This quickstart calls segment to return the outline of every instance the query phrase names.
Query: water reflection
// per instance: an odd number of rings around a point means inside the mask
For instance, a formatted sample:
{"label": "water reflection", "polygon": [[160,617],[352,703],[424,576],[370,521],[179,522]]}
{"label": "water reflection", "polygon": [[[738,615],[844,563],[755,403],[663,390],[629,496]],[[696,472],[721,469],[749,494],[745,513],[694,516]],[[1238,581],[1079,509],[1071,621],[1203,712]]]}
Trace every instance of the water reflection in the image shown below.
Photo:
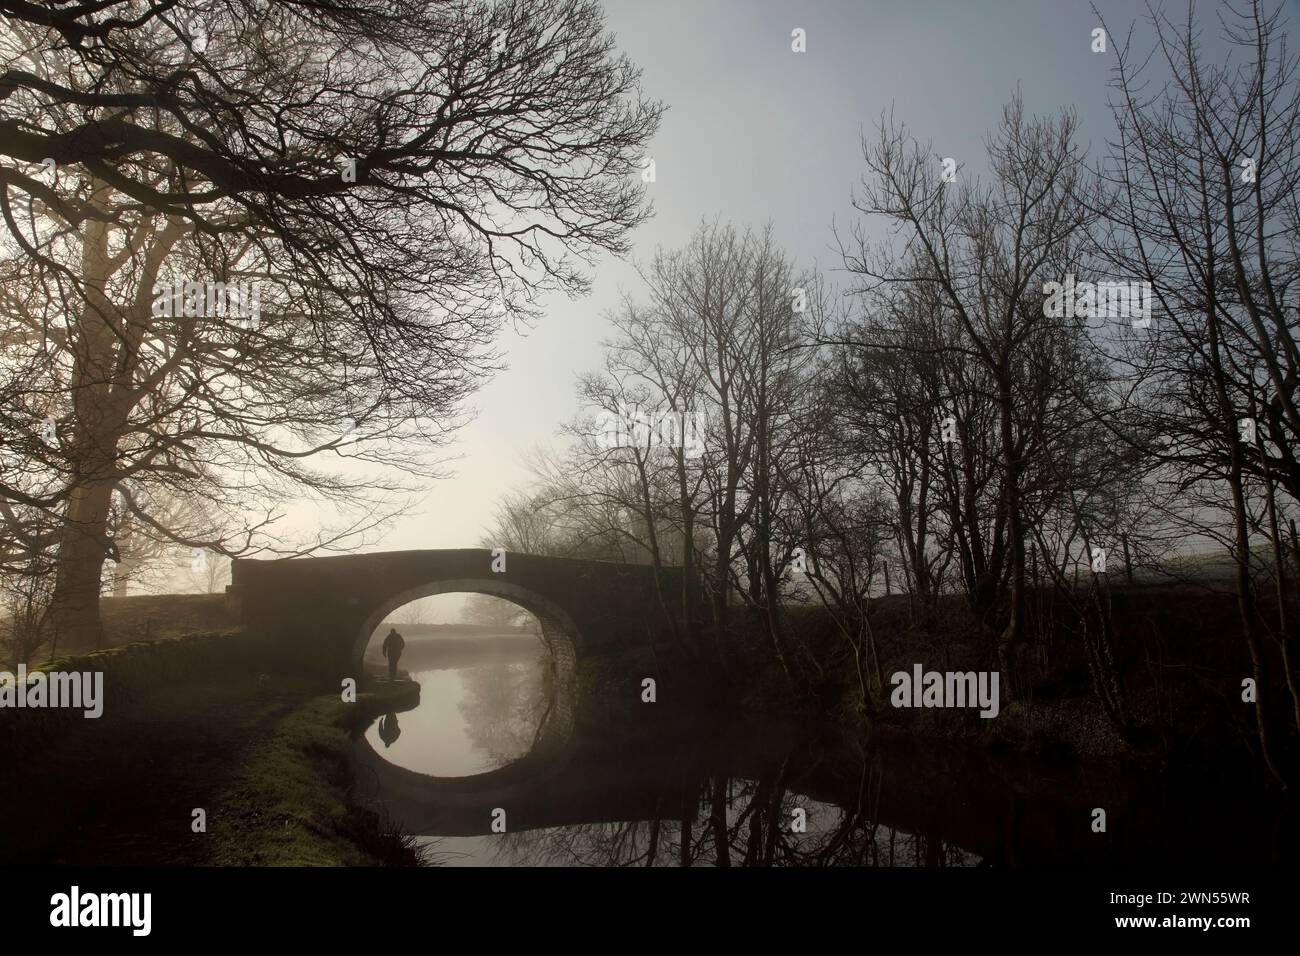
{"label": "water reflection", "polygon": [[[1046,765],[1027,758],[951,749],[922,741],[865,740],[830,728],[748,714],[701,713],[634,705],[624,713],[580,720],[573,732],[540,735],[539,727],[575,727],[568,695],[556,691],[547,659],[531,644],[526,654],[483,651],[411,666],[422,686],[419,706],[398,716],[386,715],[370,727],[357,747],[359,798],[381,809],[427,847],[431,863],[474,866],[963,867],[989,865],[1196,864],[1276,863],[1294,854],[1294,832],[1283,841],[1273,830],[1276,814],[1225,787],[1081,766]],[[1106,806],[1113,825],[1103,834],[1091,830],[1092,809]],[[491,829],[496,810],[506,811],[506,832]],[[1235,839],[1223,839],[1224,819],[1234,820]]]}
{"label": "water reflection", "polygon": [[[555,704],[546,658],[532,651],[525,657],[496,654],[478,664],[413,671],[422,686],[419,706],[402,714],[406,736],[389,748],[385,736],[396,715],[387,715],[366,731],[366,742],[380,758],[371,762],[377,801],[427,848],[429,861],[452,866],[967,866],[981,863],[981,856],[942,836],[935,826],[916,829],[882,821],[880,803],[886,763],[877,755],[852,764],[862,772],[845,778],[843,760],[822,761],[828,750],[807,740],[805,729],[784,723],[762,728],[751,719],[722,720],[704,715],[658,722],[654,717],[625,728],[586,727],[555,773],[504,782],[499,776],[484,781],[481,799],[470,786],[444,790],[448,777],[467,777],[518,764],[526,754],[535,757],[538,734]],[[508,832],[489,832],[490,813],[498,807],[507,809]],[[441,778],[421,791],[418,774]]]}
{"label": "water reflection", "polygon": [[378,736],[383,741],[385,748],[390,747],[395,740],[399,737],[401,732],[396,713],[390,712],[380,719],[378,726]]}
{"label": "water reflection", "polygon": [[575,825],[504,834],[496,837],[426,839],[433,861],[447,865],[511,866],[690,867],[973,866],[983,862],[976,854],[949,843],[937,834],[913,833],[887,826],[859,811],[781,791],[769,780],[715,778],[702,784],[695,807],[678,819],[656,816],[650,820]]}
{"label": "water reflection", "polygon": [[[437,642],[411,643],[404,658],[411,677],[421,685],[419,706],[402,714],[400,729],[397,714],[388,713],[366,730],[366,741],[395,766],[438,777],[461,777],[501,768],[530,752],[548,708],[549,671],[545,650],[534,640],[517,642],[509,649],[489,648],[475,664],[439,667]],[[447,656],[452,661],[464,660],[464,649],[457,640]]]}

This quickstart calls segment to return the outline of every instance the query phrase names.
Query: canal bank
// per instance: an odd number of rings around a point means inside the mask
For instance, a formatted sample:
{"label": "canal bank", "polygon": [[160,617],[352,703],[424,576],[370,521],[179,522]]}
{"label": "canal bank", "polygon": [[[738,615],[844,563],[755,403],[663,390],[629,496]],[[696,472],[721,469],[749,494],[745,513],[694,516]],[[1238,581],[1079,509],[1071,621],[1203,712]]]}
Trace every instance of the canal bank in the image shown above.
{"label": "canal bank", "polygon": [[[379,695],[362,693],[355,705],[342,704],[337,693],[298,679],[259,673],[248,665],[248,648],[236,633],[137,644],[49,663],[51,669],[101,670],[109,675],[104,714],[96,720],[59,720],[45,712],[6,712],[1,758],[9,768],[0,798],[0,817],[12,823],[0,844],[0,862],[5,864],[232,865],[412,865],[419,860],[415,849],[387,821],[352,804],[349,744],[351,726],[389,704]],[[397,690],[409,696],[410,684]]]}
{"label": "canal bank", "polygon": [[[775,653],[765,616],[737,607],[721,636],[708,623],[696,626],[694,640],[584,658],[577,673],[583,706],[614,722],[636,712],[646,679],[653,679],[657,701],[680,704],[693,702],[835,724],[853,736],[879,735],[1028,756],[1049,762],[1121,766],[1135,772],[1174,771],[1222,775],[1229,766],[1267,788],[1258,752],[1253,698],[1243,690],[1252,669],[1232,596],[1200,586],[1117,588],[1106,596],[1105,617],[1080,618],[1069,604],[1035,594],[1035,636],[1019,645],[1011,672],[998,660],[997,629],[979,621],[956,595],[925,609],[901,595],[875,600],[857,649],[826,612],[806,605],[781,611],[782,640],[790,651],[784,668]],[[944,706],[945,696],[902,695],[918,674],[942,676],[946,692],[959,677],[973,689],[996,682],[1000,692],[996,707]],[[1281,679],[1266,688],[1281,724],[1286,724],[1290,697]],[[1095,654],[1103,628],[1108,661],[1101,667]],[[1099,685],[1120,705],[1117,713],[1107,709]]]}

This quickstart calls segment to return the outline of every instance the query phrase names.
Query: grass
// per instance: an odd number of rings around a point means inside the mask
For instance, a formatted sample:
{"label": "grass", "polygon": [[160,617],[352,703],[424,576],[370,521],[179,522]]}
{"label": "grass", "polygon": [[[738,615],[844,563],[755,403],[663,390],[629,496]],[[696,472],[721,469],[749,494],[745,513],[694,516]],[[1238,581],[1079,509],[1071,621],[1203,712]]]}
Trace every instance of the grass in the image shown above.
{"label": "grass", "polygon": [[101,598],[101,610],[107,648],[137,641],[182,636],[194,633],[231,630],[239,627],[239,622],[225,610],[225,594],[184,594],[180,595],[145,595]]}
{"label": "grass", "polygon": [[[182,594],[178,595],[143,595],[100,598],[100,610],[104,633],[104,644],[99,650],[107,650],[138,642],[190,636],[199,633],[230,633],[240,629],[242,623],[227,611],[224,594]],[[35,652],[28,666],[38,666],[51,659],[71,654],[85,654],[90,648],[46,647]],[[10,661],[10,668],[17,665]]]}
{"label": "grass", "polygon": [[[348,706],[298,680],[223,677],[168,683],[92,720],[80,721],[76,729],[17,764],[0,793],[0,814],[10,824],[0,851],[3,863],[310,866],[409,864],[420,862],[410,842],[369,812],[349,805],[349,722],[368,701]],[[206,811],[206,832],[193,833],[194,809]]]}
{"label": "grass", "polygon": [[336,697],[309,697],[278,720],[273,732],[246,749],[216,791],[211,819],[229,838],[214,841],[206,862],[218,865],[265,865],[358,866],[395,863],[416,864],[419,860],[411,842],[373,814],[350,805],[347,792],[350,779],[347,724],[352,715]]}

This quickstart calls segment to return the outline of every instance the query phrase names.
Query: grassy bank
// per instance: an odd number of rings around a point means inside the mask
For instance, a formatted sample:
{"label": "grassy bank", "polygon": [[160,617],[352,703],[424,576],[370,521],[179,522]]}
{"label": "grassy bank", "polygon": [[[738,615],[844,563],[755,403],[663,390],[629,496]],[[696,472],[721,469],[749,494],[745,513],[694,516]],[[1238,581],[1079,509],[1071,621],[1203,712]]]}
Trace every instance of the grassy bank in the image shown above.
{"label": "grassy bank", "polygon": [[[67,726],[53,726],[39,719],[50,712],[6,711],[0,717],[10,730],[1,759],[12,769],[0,794],[0,814],[10,825],[0,846],[0,863],[219,865],[350,865],[415,864],[418,857],[406,840],[384,821],[350,804],[350,730],[380,703],[370,694],[348,706],[334,693],[297,679],[261,674],[244,663],[251,650],[238,636],[206,637],[130,646],[53,663],[52,668],[99,668],[106,673],[104,716],[93,720],[77,717]],[[206,812],[206,831],[194,832],[195,809]]]}
{"label": "grassy bank", "polygon": [[142,595],[101,598],[101,607],[106,647],[114,647],[138,641],[191,635],[195,633],[233,631],[239,628],[239,621],[227,611],[225,594]]}
{"label": "grassy bank", "polygon": [[332,695],[300,697],[276,720],[270,732],[241,755],[215,789],[213,819],[222,832],[202,862],[220,865],[303,865],[322,866],[415,865],[420,861],[415,847],[388,822],[350,803],[351,776],[349,730],[358,721],[358,707],[369,711],[372,701],[364,698],[355,705],[345,705]]}
{"label": "grassy bank", "polygon": [[[813,608],[791,608],[784,616],[785,635],[795,658],[798,687],[793,687],[775,658],[762,620],[736,608],[733,626],[720,647],[707,630],[694,654],[661,647],[581,660],[577,677],[588,719],[617,721],[621,702],[639,700],[641,679],[655,676],[660,702],[696,701],[835,722],[858,733],[938,741],[1061,761],[1111,763],[1146,769],[1176,767],[1220,772],[1229,763],[1255,768],[1253,708],[1241,700],[1241,680],[1251,673],[1233,597],[1212,588],[1189,585],[1162,585],[1114,590],[1111,609],[1114,648],[1130,726],[1123,732],[1099,705],[1079,623],[1065,606],[1049,607],[1040,596],[1034,610],[1038,637],[1023,648],[1016,671],[1020,692],[1013,695],[1001,675],[999,715],[982,720],[975,709],[929,708],[901,709],[890,706],[891,674],[921,665],[928,671],[998,671],[994,636],[955,598],[921,614],[903,595],[877,600],[870,614],[885,692],[873,691],[872,708],[864,707],[850,647],[823,612]],[[1285,690],[1278,686],[1272,699],[1285,703]]]}
{"label": "grassy bank", "polygon": [[[101,597],[100,610],[103,627],[103,640],[98,648],[68,646],[66,642],[55,641],[36,648],[26,662],[29,667],[40,666],[52,660],[118,648],[131,644],[188,637],[198,634],[232,634],[240,630],[240,622],[227,610],[225,594],[181,594],[177,595],[137,595],[121,597]],[[20,662],[6,655],[0,667],[13,671]]]}

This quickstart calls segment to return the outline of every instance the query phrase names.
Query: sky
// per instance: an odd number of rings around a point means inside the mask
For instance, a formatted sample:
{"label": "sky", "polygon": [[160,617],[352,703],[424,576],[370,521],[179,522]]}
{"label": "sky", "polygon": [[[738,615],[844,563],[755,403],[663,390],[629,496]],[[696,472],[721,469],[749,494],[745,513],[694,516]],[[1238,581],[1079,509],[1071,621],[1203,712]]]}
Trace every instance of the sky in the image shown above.
{"label": "sky", "polygon": [[[1082,0],[916,0],[909,2],[866,0],[656,0],[607,0],[607,24],[622,51],[643,70],[643,92],[669,107],[648,154],[655,160],[656,181],[647,187],[656,215],[633,235],[634,259],[648,262],[657,246],[680,247],[704,219],[760,227],[770,220],[781,243],[802,267],[838,268],[831,225],[846,228],[857,219],[850,200],[862,174],[861,138],[888,109],[939,156],[955,157],[966,175],[980,172],[985,135],[997,125],[1004,103],[1019,89],[1029,113],[1052,114],[1073,106],[1081,122],[1081,144],[1097,154],[1114,128],[1107,103],[1114,37],[1103,55],[1090,50],[1099,18]],[[529,481],[523,457],[538,445],[561,443],[557,428],[577,413],[576,376],[600,366],[600,342],[611,333],[606,316],[626,290],[637,296],[641,284],[632,263],[606,256],[592,271],[592,294],[576,302],[560,296],[547,301],[546,316],[530,330],[505,330],[498,344],[510,366],[482,389],[472,404],[478,414],[448,449],[452,476],[429,484],[422,501],[362,550],[478,547],[501,496]],[[1114,34],[1125,33],[1145,9],[1131,0],[1096,4]],[[806,31],[806,53],[791,50],[794,29]],[[1138,19],[1138,46],[1145,49],[1147,32]]]}

